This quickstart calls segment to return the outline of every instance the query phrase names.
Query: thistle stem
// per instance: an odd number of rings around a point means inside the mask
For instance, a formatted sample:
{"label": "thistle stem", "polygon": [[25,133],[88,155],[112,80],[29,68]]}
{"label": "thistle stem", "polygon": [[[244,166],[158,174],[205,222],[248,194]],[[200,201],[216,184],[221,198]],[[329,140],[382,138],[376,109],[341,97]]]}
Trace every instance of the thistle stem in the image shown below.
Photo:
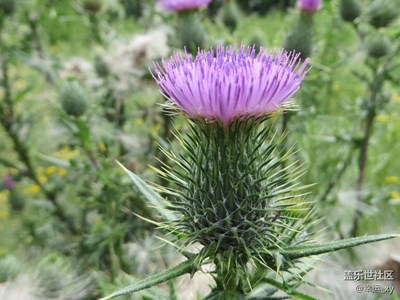
{"label": "thistle stem", "polygon": [[326,201],[329,195],[334,188],[340,181],[342,177],[345,173],[347,169],[350,165],[353,158],[355,148],[351,147],[345,159],[342,163],[334,178],[333,179],[328,185],[325,190],[322,194],[319,201]]}
{"label": "thistle stem", "polygon": [[386,73],[387,66],[390,59],[388,59],[382,71],[378,73],[378,66],[373,66],[373,79],[369,85],[370,87],[370,95],[368,101],[368,108],[366,116],[364,122],[364,133],[359,146],[360,153],[359,158],[358,168],[357,189],[357,201],[356,210],[354,215],[352,228],[350,233],[352,237],[358,236],[359,227],[359,223],[362,216],[362,212],[360,207],[364,200],[363,194],[364,192],[364,187],[365,175],[367,164],[369,145],[371,135],[377,110],[377,99],[378,95],[382,88],[384,80],[384,76]]}

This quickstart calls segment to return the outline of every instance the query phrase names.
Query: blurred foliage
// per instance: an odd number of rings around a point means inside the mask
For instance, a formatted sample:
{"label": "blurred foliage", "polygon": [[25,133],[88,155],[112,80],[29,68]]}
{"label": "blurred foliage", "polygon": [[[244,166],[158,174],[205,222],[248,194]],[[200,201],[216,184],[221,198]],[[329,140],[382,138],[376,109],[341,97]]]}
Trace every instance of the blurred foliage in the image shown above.
{"label": "blurred foliage", "polygon": [[[154,1],[118,0],[90,1],[28,0],[0,1],[0,282],[14,282],[22,272],[31,274],[30,279],[45,292],[40,299],[78,295],[77,299],[94,299],[149,273],[154,273],[177,258],[159,251],[153,234],[154,226],[136,215],[157,221],[159,216],[132,187],[129,179],[115,162],[117,160],[142,177],[165,185],[148,166],[169,163],[157,146],[167,140],[174,141],[171,119],[158,104],[163,101],[148,71],[151,62],[169,54],[175,48],[181,48],[178,32],[179,16],[161,10]],[[320,212],[325,218],[329,235],[336,237],[350,234],[355,211],[361,211],[358,229],[359,234],[384,232],[390,222],[393,231],[400,229],[395,221],[400,215],[400,117],[400,58],[399,53],[400,21],[392,5],[399,5],[399,0],[382,7],[383,1],[359,1],[359,7],[349,0],[324,1],[321,9],[313,15],[312,38],[307,46],[312,54],[311,69],[295,99],[301,110],[291,114],[286,127],[289,131],[287,146],[298,144],[297,159],[308,167],[302,179],[305,184],[316,183],[311,193],[320,203]],[[201,24],[201,34],[192,34],[197,41],[190,47],[196,49],[200,41],[206,48],[221,43],[249,43],[270,48],[280,48],[300,17],[294,1],[238,0],[232,10],[225,1],[214,0],[209,8],[198,11],[195,20]],[[371,122],[362,192],[357,185],[360,171],[360,156],[366,122]],[[166,299],[175,293],[173,286],[147,291],[141,299]],[[178,117],[174,126],[186,131]],[[346,11],[343,5],[349,2],[353,11]],[[276,124],[279,132],[282,118],[278,117]],[[376,100],[371,104],[371,94],[376,94]],[[184,39],[192,38],[190,29]],[[361,192],[363,201],[356,200]]]}

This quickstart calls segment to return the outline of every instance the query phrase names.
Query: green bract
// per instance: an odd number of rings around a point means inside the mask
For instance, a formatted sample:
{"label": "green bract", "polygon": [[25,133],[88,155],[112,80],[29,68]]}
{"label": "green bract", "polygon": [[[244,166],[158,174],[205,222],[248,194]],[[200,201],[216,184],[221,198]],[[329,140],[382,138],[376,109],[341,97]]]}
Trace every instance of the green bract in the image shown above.
{"label": "green bract", "polygon": [[360,16],[361,12],[361,8],[358,0],[341,0],[339,8],[340,8],[340,15],[342,19],[348,22],[353,22],[356,18]]}
{"label": "green bract", "polygon": [[399,8],[395,1],[389,0],[375,0],[369,7],[367,12],[370,24],[377,28],[381,27],[385,27],[389,25],[393,21],[397,18],[398,14]]}
{"label": "green bract", "polygon": [[16,5],[17,0],[0,0],[0,14],[2,13],[6,15],[10,15],[15,11]]}
{"label": "green bract", "polygon": [[86,111],[87,105],[87,101],[88,95],[86,91],[77,81],[73,81],[69,82],[67,80],[61,87],[59,94],[59,99],[61,103],[63,110],[69,115],[77,117],[81,116]]}
{"label": "green bract", "polygon": [[296,290],[303,283],[302,276],[307,273],[301,266],[305,257],[339,250],[371,242],[395,237],[395,235],[387,235],[363,237],[320,244],[315,241],[317,234],[315,226],[320,220],[315,211],[315,204],[306,199],[304,186],[299,185],[297,179],[302,174],[301,167],[296,162],[289,164],[290,155],[281,152],[282,138],[275,136],[270,117],[239,119],[233,122],[227,127],[219,122],[189,121],[189,131],[184,135],[175,133],[181,147],[176,151],[163,151],[172,162],[172,166],[165,165],[157,172],[172,184],[170,188],[157,187],[166,197],[165,201],[141,179],[127,170],[135,186],[158,212],[164,221],[156,224],[175,235],[175,240],[169,241],[179,248],[192,244],[202,244],[202,249],[197,253],[182,252],[188,259],[183,263],[120,290],[103,299],[107,299],[135,292],[172,279],[184,274],[193,274],[202,269],[202,264],[214,264],[212,273],[215,283],[211,293],[204,298],[209,300],[224,299],[273,299],[278,291],[283,291],[285,295],[313,299]]}

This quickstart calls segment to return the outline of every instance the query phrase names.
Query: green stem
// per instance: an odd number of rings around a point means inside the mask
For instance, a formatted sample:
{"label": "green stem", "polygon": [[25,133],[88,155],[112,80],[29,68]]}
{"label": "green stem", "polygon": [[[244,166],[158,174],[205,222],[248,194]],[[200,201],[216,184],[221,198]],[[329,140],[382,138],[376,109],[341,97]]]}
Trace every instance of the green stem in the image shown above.
{"label": "green stem", "polygon": [[383,67],[381,72],[378,71],[378,67],[376,64],[373,68],[373,79],[369,85],[370,87],[370,95],[368,101],[368,108],[366,116],[364,120],[364,131],[363,136],[359,145],[360,154],[359,159],[358,167],[357,190],[357,202],[356,209],[353,220],[352,228],[350,233],[352,237],[357,236],[359,229],[359,223],[362,216],[362,212],[360,207],[364,200],[363,194],[364,188],[365,175],[368,157],[369,144],[373,128],[375,118],[378,108],[377,98],[382,89],[384,81],[384,77],[391,62],[391,58],[389,58]]}
{"label": "green stem", "polygon": [[1,83],[4,90],[4,103],[0,102],[0,123],[6,133],[12,141],[14,150],[15,150],[20,160],[25,166],[27,175],[34,183],[38,185],[41,191],[52,204],[55,209],[54,213],[61,221],[65,223],[70,231],[76,235],[77,231],[72,221],[67,216],[62,208],[57,201],[56,192],[47,190],[43,184],[40,181],[36,173],[31,160],[27,146],[22,142],[14,127],[15,119],[14,107],[12,97],[11,89],[8,76],[8,67],[7,60],[3,58],[2,67],[2,75],[3,79]]}
{"label": "green stem", "polygon": [[99,44],[103,44],[103,40],[99,29],[99,23],[97,15],[94,13],[89,13],[89,17],[90,27],[93,35],[95,39]]}
{"label": "green stem", "polygon": [[345,172],[350,165],[353,158],[353,153],[355,149],[354,147],[351,147],[345,159],[342,163],[339,170],[337,171],[335,176],[333,179],[328,185],[320,198],[320,202],[326,201],[329,195],[333,189],[340,181]]}

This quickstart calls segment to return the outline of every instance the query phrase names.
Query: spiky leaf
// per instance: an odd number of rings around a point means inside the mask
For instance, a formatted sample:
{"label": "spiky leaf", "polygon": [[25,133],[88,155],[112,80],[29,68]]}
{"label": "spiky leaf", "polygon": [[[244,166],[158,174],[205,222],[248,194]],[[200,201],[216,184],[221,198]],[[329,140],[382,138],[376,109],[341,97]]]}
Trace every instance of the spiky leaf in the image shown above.
{"label": "spiky leaf", "polygon": [[165,208],[169,204],[143,180],[138,176],[124,167],[121,163],[117,161],[118,165],[128,174],[134,184],[134,185],[147,201],[154,207],[164,220],[171,221],[177,219],[173,212]]}
{"label": "spiky leaf", "polygon": [[369,243],[400,237],[400,235],[396,234],[383,234],[381,235],[375,235],[359,237],[352,238],[336,241],[334,241],[322,244],[318,244],[302,245],[289,247],[284,250],[282,254],[286,257],[292,259],[296,259],[313,255],[317,255],[336,251],[357,246]]}
{"label": "spiky leaf", "polygon": [[100,300],[104,300],[113,298],[133,293],[148,288],[175,278],[185,274],[192,274],[198,270],[197,263],[197,257],[192,257],[194,258],[189,259],[182,263],[176,266],[142,280],[141,280],[135,284],[126,287],[120,290],[115,292],[110,295],[100,299]]}

